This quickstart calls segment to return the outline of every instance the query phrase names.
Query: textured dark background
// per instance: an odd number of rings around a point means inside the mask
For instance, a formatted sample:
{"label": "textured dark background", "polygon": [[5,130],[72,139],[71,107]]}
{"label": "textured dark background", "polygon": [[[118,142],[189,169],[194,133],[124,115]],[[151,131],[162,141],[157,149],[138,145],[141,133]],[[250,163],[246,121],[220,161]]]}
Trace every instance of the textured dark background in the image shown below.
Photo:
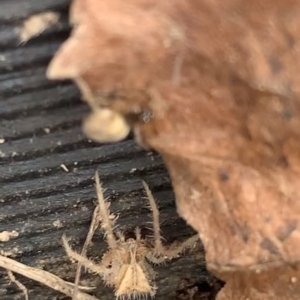
{"label": "textured dark background", "polygon": [[[6,243],[0,243],[0,253],[5,253],[23,263],[48,270],[67,280],[73,281],[75,268],[66,257],[61,244],[61,237],[64,232],[72,238],[74,247],[82,245],[88,229],[95,202],[95,194],[92,178],[97,168],[112,203],[111,211],[120,215],[118,222],[123,230],[131,230],[137,225],[147,225],[146,221],[151,220],[142,188],[141,178],[148,183],[158,201],[161,212],[162,228],[167,243],[184,238],[194,233],[177,215],[169,178],[159,154],[142,151],[130,138],[120,143],[111,145],[101,145],[90,142],[83,135],[80,128],[81,120],[89,109],[81,102],[78,90],[72,83],[48,81],[45,77],[46,66],[59,46],[69,35],[67,20],[69,0],[1,0],[0,5],[0,137],[6,140],[0,146],[0,232],[4,230],[15,230],[19,232],[19,237]],[[158,272],[158,291],[156,299],[177,299],[175,291],[181,279],[195,277],[201,288],[206,289],[207,285],[205,281],[210,279],[203,268],[200,256],[195,254],[186,256],[156,268]],[[62,13],[61,26],[51,28],[24,45],[19,45],[16,30],[28,16],[48,10],[56,11]],[[16,276],[29,290],[31,299],[62,299],[66,298],[46,287],[22,277]],[[14,284],[10,284],[5,272],[0,270],[0,300],[25,299]],[[95,244],[89,254],[94,257],[105,251],[105,245],[102,241],[102,236],[99,232],[94,238]],[[114,299],[113,293],[100,282],[97,295],[102,299]],[[96,283],[100,280],[97,276],[83,274],[83,278]],[[68,173],[62,167],[62,163],[68,168]]]}

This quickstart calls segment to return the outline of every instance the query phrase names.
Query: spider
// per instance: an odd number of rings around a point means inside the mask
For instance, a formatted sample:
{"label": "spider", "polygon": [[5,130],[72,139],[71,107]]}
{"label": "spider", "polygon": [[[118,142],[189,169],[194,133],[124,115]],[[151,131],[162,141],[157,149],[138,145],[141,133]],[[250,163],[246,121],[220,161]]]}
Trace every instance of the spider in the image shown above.
{"label": "spider", "polygon": [[68,256],[91,271],[99,274],[106,284],[114,288],[116,298],[133,298],[143,296],[154,296],[156,292],[157,288],[154,281],[156,274],[151,264],[159,264],[172,259],[178,256],[185,250],[193,247],[199,239],[198,235],[193,236],[181,243],[174,243],[167,247],[163,245],[159,222],[159,212],[152,194],[147,184],[143,180],[143,185],[146,191],[152,213],[153,221],[153,238],[142,238],[140,228],[135,228],[135,238],[127,238],[119,231],[114,231],[114,223],[115,219],[112,220],[109,209],[109,204],[104,198],[97,171],[95,177],[98,202],[99,223],[101,221],[101,227],[104,232],[108,246],[108,251],[102,257],[100,264],[95,263],[84,256],[72,250],[65,236],[63,236],[63,244]]}

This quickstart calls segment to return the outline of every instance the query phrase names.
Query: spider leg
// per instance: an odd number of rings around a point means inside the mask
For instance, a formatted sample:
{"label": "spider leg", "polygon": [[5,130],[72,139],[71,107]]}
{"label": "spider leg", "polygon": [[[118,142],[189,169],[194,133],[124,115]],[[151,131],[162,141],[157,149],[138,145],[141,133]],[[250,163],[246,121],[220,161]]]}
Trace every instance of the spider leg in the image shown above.
{"label": "spider leg", "polygon": [[98,274],[103,274],[107,273],[107,270],[101,266],[96,264],[90,260],[74,251],[70,246],[65,235],[63,235],[62,239],[63,245],[67,254],[70,258],[75,260],[77,261],[84,266],[94,272]]}
{"label": "spider leg", "polygon": [[160,229],[159,212],[153,196],[147,184],[143,180],[143,185],[147,194],[148,199],[150,204],[150,208],[152,212],[153,222],[153,229],[154,235],[155,249],[154,247],[155,252],[159,253],[163,253],[164,252],[164,248],[162,244],[162,238],[160,233]]}
{"label": "spider leg", "polygon": [[148,261],[154,264],[160,264],[164,262],[165,262],[166,258],[167,257],[161,256],[158,257],[156,256],[152,253],[148,253],[147,255],[146,253],[146,257]]}
{"label": "spider leg", "polygon": [[145,270],[148,274],[149,278],[152,282],[155,279],[156,275],[156,273],[150,264],[145,260],[143,261],[141,261],[140,264],[144,271]]}
{"label": "spider leg", "polygon": [[112,223],[109,217],[110,215],[107,203],[104,198],[103,192],[100,181],[99,176],[97,171],[96,170],[95,177],[97,195],[100,209],[101,219],[102,217],[102,227],[106,233],[106,237],[109,248],[114,249],[116,248],[116,241],[114,236]]}
{"label": "spider leg", "polygon": [[199,237],[198,234],[195,235],[189,238],[181,243],[176,245],[176,242],[172,244],[171,245],[171,246],[164,250],[163,254],[165,258],[170,260],[170,259],[174,258],[179,255],[187,249],[190,248],[192,248],[197,241],[199,241]]}
{"label": "spider leg", "polygon": [[116,234],[118,238],[121,242],[125,242],[125,238],[123,234],[118,230],[117,232],[116,230]]}
{"label": "spider leg", "polygon": [[139,241],[141,240],[141,230],[138,226],[137,228],[136,226],[135,231],[136,240]]}
{"label": "spider leg", "polygon": [[164,249],[163,252],[159,253],[159,256],[157,256],[157,253],[153,252],[149,252],[146,256],[149,262],[153,263],[154,264],[160,264],[166,261],[166,260],[170,260],[176,257],[189,248],[192,248],[194,245],[199,239],[198,233],[183,242],[179,244],[175,243],[171,244],[171,246],[167,248]]}

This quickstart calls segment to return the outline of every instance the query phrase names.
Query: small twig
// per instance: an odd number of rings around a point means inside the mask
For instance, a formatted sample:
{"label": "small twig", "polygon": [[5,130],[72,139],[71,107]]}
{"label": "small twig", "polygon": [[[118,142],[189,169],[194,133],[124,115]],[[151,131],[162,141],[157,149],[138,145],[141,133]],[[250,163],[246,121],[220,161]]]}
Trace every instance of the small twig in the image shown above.
{"label": "small twig", "polygon": [[28,291],[26,287],[19,281],[17,280],[12,272],[13,271],[8,270],[7,273],[9,278],[12,283],[15,283],[18,288],[22,291],[24,295],[26,300],[29,300]]}
{"label": "small twig", "polygon": [[[100,209],[99,205],[97,205],[94,211],[92,221],[90,226],[89,231],[82,249],[81,256],[86,256],[87,251],[88,247],[91,242],[96,229],[97,229],[101,220],[100,217]],[[82,266],[83,265],[79,262],[78,262],[75,279],[74,286],[73,300],[76,300],[78,289],[79,291],[79,284]]]}
{"label": "small twig", "polygon": [[[95,286],[84,286],[78,285],[78,289],[81,291],[90,292],[94,291],[97,287]],[[72,282],[65,281],[69,286],[74,288],[75,284]]]}
{"label": "small twig", "polygon": [[[74,289],[66,282],[57,276],[53,274],[46,271],[30,267],[16,261],[7,257],[0,255],[0,267],[12,272],[17,273],[30,279],[34,280],[47,286],[68,296],[72,298]],[[90,295],[80,291],[78,291],[78,300],[100,300]]]}

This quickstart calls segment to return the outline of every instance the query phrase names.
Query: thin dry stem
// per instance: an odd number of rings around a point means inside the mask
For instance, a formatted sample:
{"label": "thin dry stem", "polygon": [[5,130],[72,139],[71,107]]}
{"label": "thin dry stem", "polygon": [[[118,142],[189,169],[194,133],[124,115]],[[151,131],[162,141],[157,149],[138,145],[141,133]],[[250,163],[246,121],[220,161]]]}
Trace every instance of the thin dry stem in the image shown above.
{"label": "thin dry stem", "polygon": [[29,300],[28,291],[26,287],[19,281],[16,278],[12,272],[13,271],[8,270],[7,273],[9,278],[11,282],[15,283],[18,288],[22,291],[26,300]]}
{"label": "thin dry stem", "polygon": [[[25,265],[7,257],[0,255],[0,267],[12,272],[17,273],[30,279],[34,280],[47,286],[68,296],[71,297],[73,296],[73,288],[66,282],[57,276],[46,271],[38,269],[33,268]],[[78,294],[78,300],[99,300],[94,297],[83,292],[79,291]]]}
{"label": "thin dry stem", "polygon": [[[98,204],[95,209],[93,214],[92,221],[90,226],[89,231],[82,249],[81,256],[84,256],[85,258],[87,251],[88,247],[90,244],[94,235],[95,231],[98,227],[100,222],[101,222],[100,213],[100,208]],[[78,262],[75,279],[74,285],[74,289],[73,300],[76,300],[77,295],[79,287],[80,276],[81,274],[82,264],[79,262]]]}

